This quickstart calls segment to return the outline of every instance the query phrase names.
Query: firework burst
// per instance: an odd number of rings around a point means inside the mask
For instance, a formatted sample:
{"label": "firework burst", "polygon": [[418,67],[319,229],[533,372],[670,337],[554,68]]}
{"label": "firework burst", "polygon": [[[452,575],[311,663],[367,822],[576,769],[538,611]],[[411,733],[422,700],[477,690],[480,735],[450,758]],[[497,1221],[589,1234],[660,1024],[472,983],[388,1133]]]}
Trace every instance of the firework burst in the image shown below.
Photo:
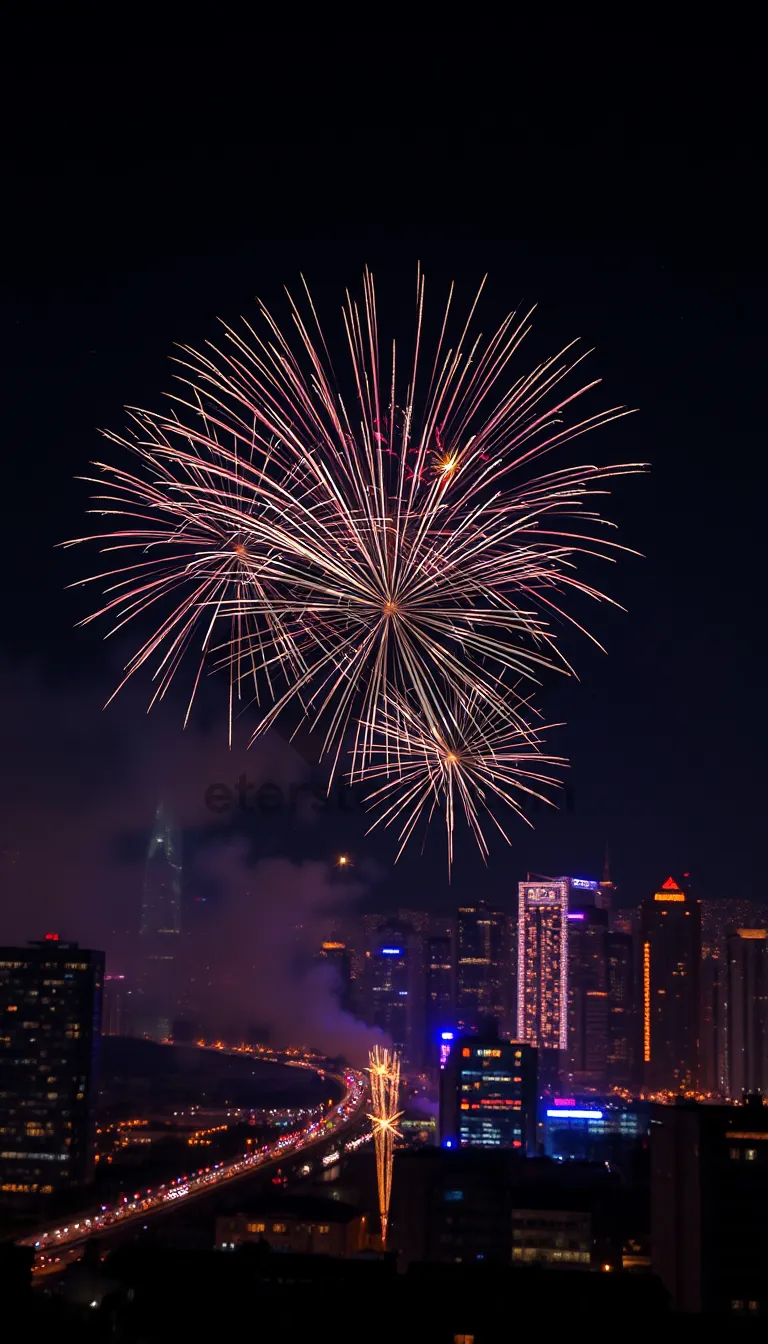
{"label": "firework burst", "polygon": [[[541,457],[627,413],[620,407],[579,418],[577,403],[596,383],[570,385],[583,357],[571,346],[519,376],[513,367],[531,317],[509,315],[489,339],[472,333],[479,292],[466,319],[454,329],[452,289],[432,343],[424,332],[424,277],[418,274],[414,338],[405,356],[394,344],[382,353],[373,278],[366,272],[362,304],[347,297],[343,319],[350,361],[346,387],[336,374],[307,289],[304,308],[290,298],[291,338],[262,305],[262,330],[225,328],[222,347],[182,351],[179,391],[164,413],[133,412],[130,437],[107,436],[135,456],[133,470],[101,462],[93,511],[106,521],[98,540],[110,560],[98,575],[106,596],[89,620],[107,616],[114,631],[137,619],[155,621],[125,669],[125,678],[151,666],[156,698],[164,696],[185,661],[192,659],[191,705],[206,666],[228,668],[230,721],[239,701],[255,699],[262,708],[255,732],[262,732],[289,707],[321,734],[322,752],[336,769],[348,736],[352,780],[404,758],[393,751],[399,714],[408,713],[409,740],[447,742],[456,727],[457,703],[477,715],[479,737],[440,786],[452,816],[457,795],[475,825],[480,785],[509,800],[510,777],[499,772],[516,733],[529,733],[525,707],[545,668],[572,671],[557,645],[554,625],[573,620],[563,604],[570,592],[610,601],[577,575],[584,554],[611,560],[623,549],[603,535],[608,524],[589,506],[609,478],[640,469],[635,465],[567,467],[537,475]],[[483,755],[492,727],[500,742]]]}
{"label": "firework burst", "polygon": [[405,700],[400,700],[377,721],[377,734],[383,739],[372,763],[363,769],[364,780],[383,781],[368,795],[368,803],[380,813],[370,828],[400,822],[398,859],[421,818],[429,822],[436,811],[442,812],[446,824],[449,874],[453,861],[453,838],[457,810],[463,811],[484,860],[489,853],[482,822],[490,819],[508,843],[510,838],[494,814],[493,803],[501,803],[530,825],[524,809],[526,802],[536,801],[554,805],[548,793],[560,786],[559,777],[545,772],[546,767],[563,768],[565,759],[542,754],[543,733],[555,725],[524,725],[518,712],[518,722],[511,727],[493,710],[486,709],[474,693],[465,700],[455,697],[447,723],[436,728]]}

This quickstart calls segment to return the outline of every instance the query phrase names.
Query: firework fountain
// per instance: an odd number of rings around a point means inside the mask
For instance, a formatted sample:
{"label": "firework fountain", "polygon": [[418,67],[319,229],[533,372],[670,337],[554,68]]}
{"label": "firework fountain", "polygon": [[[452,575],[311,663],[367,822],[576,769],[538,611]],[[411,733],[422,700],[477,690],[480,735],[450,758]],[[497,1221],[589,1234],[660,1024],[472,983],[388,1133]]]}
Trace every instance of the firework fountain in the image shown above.
{"label": "firework fountain", "polygon": [[400,1080],[400,1060],[397,1052],[376,1046],[370,1051],[369,1066],[373,1112],[367,1117],[372,1121],[375,1149],[382,1243],[386,1248],[393,1167],[394,1139],[401,1136],[396,1124],[403,1113],[397,1110]]}

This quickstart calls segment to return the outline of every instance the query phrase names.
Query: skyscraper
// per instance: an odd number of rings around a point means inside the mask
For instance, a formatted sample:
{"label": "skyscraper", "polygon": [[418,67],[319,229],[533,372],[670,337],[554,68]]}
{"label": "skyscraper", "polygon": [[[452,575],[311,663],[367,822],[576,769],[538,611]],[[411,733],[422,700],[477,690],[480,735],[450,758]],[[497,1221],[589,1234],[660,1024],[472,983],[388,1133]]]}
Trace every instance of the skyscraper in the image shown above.
{"label": "skyscraper", "polygon": [[141,996],[140,1029],[145,1035],[163,1038],[169,1036],[178,1001],[177,962],[181,929],[181,844],[162,800],[158,806],[146,860],[140,928],[140,990]]}
{"label": "skyscraper", "polygon": [[503,913],[491,910],[482,901],[457,909],[456,1009],[459,1028],[469,1032],[482,1029],[484,1024],[494,1020],[499,1023],[504,1019],[507,1005],[508,984],[511,974],[507,949],[507,918]]}
{"label": "skyscraper", "polygon": [[603,1086],[606,1078],[608,1053],[607,934],[607,911],[594,905],[570,909],[568,915],[569,935],[568,982],[568,1064],[569,1086]]}
{"label": "skyscraper", "polygon": [[533,1153],[535,1144],[537,1085],[537,1052],[531,1046],[521,1042],[500,1040],[496,1034],[484,1034],[459,1037],[454,1044],[440,1079],[440,1142],[443,1147],[509,1148]]}
{"label": "skyscraper", "polygon": [[349,951],[343,942],[336,940],[326,940],[321,945],[319,956],[321,962],[333,967],[340,1004],[343,1011],[350,1011],[352,1006],[352,976],[351,959]]}
{"label": "skyscraper", "polygon": [[699,904],[689,898],[670,876],[653,897],[641,905],[641,930],[643,1005],[643,1060],[646,1085],[652,1092],[692,1090],[698,1084],[699,1064],[701,926]]}
{"label": "skyscraper", "polygon": [[421,1050],[421,1036],[418,1031],[424,1020],[418,1010],[419,985],[418,962],[414,952],[415,932],[401,920],[393,919],[380,925],[373,938],[373,944],[366,959],[366,973],[368,1010],[366,1016],[370,1025],[380,1027],[392,1040],[394,1046],[409,1064],[418,1063]]}
{"label": "skyscraper", "polygon": [[519,884],[517,944],[517,1037],[543,1050],[566,1050],[568,1040],[568,955],[569,951],[568,878],[527,880]]}
{"label": "skyscraper", "polygon": [[57,934],[47,934],[45,939],[22,948],[0,947],[0,1191],[9,1196],[50,1195],[66,1187],[85,1184],[92,1175],[94,1155],[94,1075],[100,1038],[104,953],[81,949],[74,943],[61,941]]}
{"label": "skyscraper", "polygon": [[632,936],[622,932],[612,931],[606,934],[608,1009],[608,1083],[628,1087],[634,1082],[636,1063],[636,1036],[637,1028],[634,975],[634,949]]}
{"label": "skyscraper", "polygon": [[732,1100],[740,1101],[744,1093],[760,1093],[768,1095],[768,929],[735,929],[726,939],[725,959],[728,1093]]}
{"label": "skyscraper", "polygon": [[425,971],[425,1058],[428,1064],[433,1065],[438,1061],[440,1048],[440,1031],[452,1028],[454,1023],[453,988],[453,968],[451,939],[447,937],[431,937],[426,940]]}

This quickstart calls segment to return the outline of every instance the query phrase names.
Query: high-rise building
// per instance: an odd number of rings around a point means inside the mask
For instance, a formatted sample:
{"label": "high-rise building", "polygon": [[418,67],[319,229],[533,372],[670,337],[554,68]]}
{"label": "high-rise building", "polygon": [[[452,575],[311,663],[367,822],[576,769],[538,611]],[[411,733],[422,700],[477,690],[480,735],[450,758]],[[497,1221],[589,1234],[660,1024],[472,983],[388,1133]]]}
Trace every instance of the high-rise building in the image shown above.
{"label": "high-rise building", "polygon": [[628,1087],[634,1082],[636,1067],[636,1041],[637,1025],[634,976],[634,950],[632,937],[626,933],[611,931],[606,936],[608,1011],[608,1060],[607,1079],[610,1084]]}
{"label": "high-rise building", "polygon": [[522,1042],[501,1040],[497,1033],[458,1037],[453,1046],[445,1067],[440,1076],[440,1142],[443,1147],[510,1148],[532,1153],[535,1145],[537,1086],[537,1054],[534,1048]]}
{"label": "high-rise building", "polygon": [[502,1022],[506,1015],[511,968],[508,953],[508,919],[503,913],[492,910],[481,901],[472,905],[460,907],[457,914],[456,992],[456,1011],[459,1028],[468,1032],[480,1030],[491,1021]]}
{"label": "high-rise building", "polygon": [[129,983],[124,974],[106,974],[104,978],[103,991],[102,1036],[126,1036],[131,1034],[129,1019]]}
{"label": "high-rise building", "polygon": [[596,906],[570,908],[568,915],[569,932],[568,981],[568,1065],[569,1087],[600,1087],[605,1085],[609,1049],[608,1038],[609,1011],[608,996],[607,933],[607,910]]}
{"label": "high-rise building", "polygon": [[172,1020],[176,1014],[179,990],[177,962],[181,930],[181,851],[180,840],[162,800],[158,806],[146,860],[140,929],[140,1030],[145,1035],[162,1038],[170,1036]]}
{"label": "high-rise building", "polygon": [[677,1105],[655,1105],[650,1129],[652,1265],[671,1297],[673,1310],[682,1313],[711,1313],[723,1320],[761,1317],[768,1311],[766,1212],[768,1205],[768,1109],[760,1097],[751,1096],[741,1107],[678,1100]]}
{"label": "high-rise building", "polygon": [[367,1020],[371,1025],[380,1027],[390,1038],[407,1063],[416,1064],[420,1062],[423,1019],[420,1009],[419,996],[420,984],[419,967],[414,945],[417,936],[410,926],[394,918],[380,925],[375,934],[366,960],[367,1004]]}
{"label": "high-rise building", "polygon": [[568,1041],[568,972],[569,960],[568,879],[529,879],[519,884],[517,942],[517,1037],[543,1050],[566,1050]]}
{"label": "high-rise building", "polygon": [[608,841],[606,841],[605,848],[603,872],[602,878],[599,884],[601,903],[601,907],[607,910],[611,910],[615,900],[617,890],[616,885],[611,879],[610,872],[610,854]]}
{"label": "high-rise building", "polygon": [[337,986],[340,1005],[343,1011],[350,1011],[352,1004],[352,970],[350,953],[345,943],[335,940],[326,940],[321,945],[319,953],[319,960],[323,963],[333,967]]}
{"label": "high-rise building", "polygon": [[67,1187],[86,1184],[92,1176],[94,1156],[94,1074],[100,1038],[104,953],[79,948],[77,943],[61,941],[57,934],[47,934],[44,940],[21,947],[0,947],[0,1191],[7,1195],[34,1196],[51,1194]]}
{"label": "high-rise building", "polygon": [[455,1017],[453,1001],[453,972],[452,943],[450,937],[428,937],[425,947],[425,1060],[430,1066],[439,1062],[441,1039],[440,1032],[453,1027]]}
{"label": "high-rise building", "polygon": [[732,1100],[739,1101],[744,1093],[760,1093],[768,1095],[768,929],[735,929],[726,939],[725,958],[728,1093]]}
{"label": "high-rise building", "polygon": [[701,991],[700,1069],[699,1080],[701,1091],[723,1098],[729,1095],[726,1061],[726,1051],[725,948],[719,945],[716,952],[711,944],[706,953],[703,947],[700,969]]}
{"label": "high-rise building", "polygon": [[691,899],[670,876],[653,897],[641,905],[641,937],[643,1004],[643,1058],[645,1084],[651,1092],[681,1092],[693,1089],[698,1085],[699,1068],[701,927],[699,903]]}

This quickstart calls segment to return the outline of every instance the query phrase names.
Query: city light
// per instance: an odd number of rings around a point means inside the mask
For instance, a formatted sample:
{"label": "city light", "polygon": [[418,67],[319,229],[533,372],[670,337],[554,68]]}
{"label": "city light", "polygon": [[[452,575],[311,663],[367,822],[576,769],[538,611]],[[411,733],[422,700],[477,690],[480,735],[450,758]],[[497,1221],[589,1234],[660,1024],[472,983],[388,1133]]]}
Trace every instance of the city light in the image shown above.
{"label": "city light", "polygon": [[375,1147],[382,1243],[386,1247],[393,1167],[394,1139],[401,1136],[396,1124],[403,1112],[397,1112],[400,1078],[400,1061],[398,1052],[375,1046],[369,1056],[369,1067],[373,1113],[368,1117],[372,1122]]}
{"label": "city light", "polygon": [[650,1001],[651,989],[650,954],[650,944],[647,940],[643,945],[643,1028],[644,1062],[650,1062],[651,1056],[651,1005]]}
{"label": "city light", "polygon": [[380,948],[381,955],[394,956],[398,956],[402,955],[402,948],[386,947]]}
{"label": "city light", "polygon": [[547,1109],[546,1114],[547,1118],[601,1120],[604,1113],[600,1110],[587,1110],[575,1108],[573,1109]]}

